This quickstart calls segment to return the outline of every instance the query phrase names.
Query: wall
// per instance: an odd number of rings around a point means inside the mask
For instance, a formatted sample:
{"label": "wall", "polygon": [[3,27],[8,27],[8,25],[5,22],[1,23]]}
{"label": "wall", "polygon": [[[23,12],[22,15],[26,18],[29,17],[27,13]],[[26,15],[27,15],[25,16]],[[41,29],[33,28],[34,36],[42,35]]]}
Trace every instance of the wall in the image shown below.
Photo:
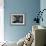
{"label": "wall", "polygon": [[[4,7],[3,9],[4,3],[3,5],[3,0],[0,0],[0,42],[4,41]],[[0,44],[0,46],[1,46],[1,45]]]}
{"label": "wall", "polygon": [[[36,11],[37,13],[40,9],[40,0],[4,0],[4,34],[5,40],[10,41],[17,41],[21,38],[25,36],[28,32],[32,30],[32,25],[36,23],[33,22],[34,17],[38,16],[36,15]],[[16,13],[14,14],[20,13],[25,15],[26,17],[26,24],[23,26],[14,26],[10,24],[10,18],[11,20],[10,16],[12,16],[9,14],[14,13]]]}
{"label": "wall", "polygon": [[[40,25],[41,25],[46,27],[46,19],[45,21],[46,17],[46,10],[43,12],[42,18],[43,16],[43,23],[41,20]],[[46,0],[41,0],[40,3],[40,7],[41,11],[44,9],[46,9],[46,4]]]}

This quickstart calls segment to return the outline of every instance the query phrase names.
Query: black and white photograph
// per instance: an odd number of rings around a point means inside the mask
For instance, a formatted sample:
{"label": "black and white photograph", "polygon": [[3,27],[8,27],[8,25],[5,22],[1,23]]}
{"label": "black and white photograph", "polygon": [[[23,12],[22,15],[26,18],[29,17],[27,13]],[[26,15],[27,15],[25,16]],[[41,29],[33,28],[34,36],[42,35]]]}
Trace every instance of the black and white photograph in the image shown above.
{"label": "black and white photograph", "polygon": [[12,14],[11,17],[11,24],[16,25],[24,25],[25,21],[24,23],[25,19],[25,18],[24,14]]}

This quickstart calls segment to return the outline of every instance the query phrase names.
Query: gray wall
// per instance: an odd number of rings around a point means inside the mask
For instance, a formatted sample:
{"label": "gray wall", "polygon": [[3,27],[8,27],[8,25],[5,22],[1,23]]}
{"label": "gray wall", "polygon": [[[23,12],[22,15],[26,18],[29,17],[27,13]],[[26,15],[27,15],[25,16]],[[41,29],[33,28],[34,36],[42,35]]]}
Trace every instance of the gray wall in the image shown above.
{"label": "gray wall", "polygon": [[[34,17],[38,16],[36,15],[36,11],[37,13],[40,9],[40,0],[4,0],[4,34],[5,38],[4,36],[5,40],[10,41],[17,41],[21,38],[25,36],[28,32],[32,30],[32,25],[36,25],[35,24],[33,21]],[[14,13],[16,13],[14,14],[19,13],[24,14],[26,17],[26,24],[23,26],[14,26],[10,24],[10,18],[11,20],[10,16],[12,16],[9,14]]]}

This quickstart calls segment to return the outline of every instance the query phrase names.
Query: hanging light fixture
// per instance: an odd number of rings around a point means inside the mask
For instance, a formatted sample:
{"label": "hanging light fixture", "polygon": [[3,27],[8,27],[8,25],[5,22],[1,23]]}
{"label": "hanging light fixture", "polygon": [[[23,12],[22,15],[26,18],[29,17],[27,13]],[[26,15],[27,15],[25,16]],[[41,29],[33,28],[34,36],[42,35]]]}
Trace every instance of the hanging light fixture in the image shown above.
{"label": "hanging light fixture", "polygon": [[43,11],[39,11],[37,15],[34,19],[35,22],[36,20],[36,23],[40,23],[40,18],[42,22],[44,21],[42,16],[44,11],[46,10],[46,9],[43,9]]}

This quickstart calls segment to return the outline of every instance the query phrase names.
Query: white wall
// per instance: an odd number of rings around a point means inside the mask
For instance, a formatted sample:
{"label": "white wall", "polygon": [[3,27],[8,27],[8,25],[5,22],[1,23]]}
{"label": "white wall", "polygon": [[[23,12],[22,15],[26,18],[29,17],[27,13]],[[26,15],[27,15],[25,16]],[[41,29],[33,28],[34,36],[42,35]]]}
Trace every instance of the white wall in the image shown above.
{"label": "white wall", "polygon": [[[40,0],[40,7],[41,11],[44,9],[46,9],[46,4],[46,0]],[[43,21],[44,22],[40,21],[41,23],[40,24],[46,27],[46,10],[43,12]]]}
{"label": "white wall", "polygon": [[4,3],[3,2],[5,1],[1,0],[0,1],[0,42],[4,41],[4,7],[3,9]]}
{"label": "white wall", "polygon": [[40,2],[41,6],[40,4],[41,9],[45,9],[44,8],[46,9],[46,0],[40,0]]}

